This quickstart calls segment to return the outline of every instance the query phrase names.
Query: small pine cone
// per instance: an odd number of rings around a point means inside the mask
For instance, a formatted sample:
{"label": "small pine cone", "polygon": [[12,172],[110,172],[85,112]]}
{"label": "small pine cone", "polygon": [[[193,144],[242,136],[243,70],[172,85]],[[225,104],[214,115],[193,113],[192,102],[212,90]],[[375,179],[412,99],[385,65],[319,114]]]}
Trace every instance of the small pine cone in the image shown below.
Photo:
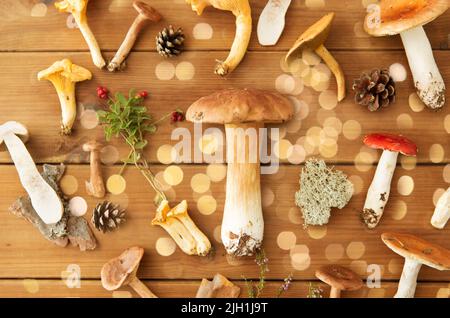
{"label": "small pine cone", "polygon": [[108,201],[103,202],[98,204],[94,210],[92,218],[92,222],[97,230],[102,231],[103,233],[117,229],[121,224],[125,222],[125,211],[119,208],[119,206]]}
{"label": "small pine cone", "polygon": [[171,24],[168,28],[164,28],[161,32],[159,32],[156,38],[156,47],[159,54],[164,57],[169,57],[178,56],[181,52],[183,48],[185,37],[182,28],[179,28],[175,31]]}
{"label": "small pine cone", "polygon": [[368,73],[363,73],[360,78],[354,81],[353,88],[355,95],[355,102],[360,105],[365,106],[371,111],[375,111],[382,107],[386,107],[395,102],[395,82],[389,74],[389,71],[385,69],[376,69]]}

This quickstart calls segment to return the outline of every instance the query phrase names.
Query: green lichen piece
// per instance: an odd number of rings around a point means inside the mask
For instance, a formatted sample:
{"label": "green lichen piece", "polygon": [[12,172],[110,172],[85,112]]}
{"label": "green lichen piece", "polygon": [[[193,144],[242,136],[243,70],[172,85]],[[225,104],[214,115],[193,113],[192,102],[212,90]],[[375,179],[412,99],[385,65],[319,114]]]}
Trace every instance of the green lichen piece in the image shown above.
{"label": "green lichen piece", "polygon": [[341,209],[346,206],[353,194],[353,184],[348,180],[346,175],[341,171],[328,168],[323,160],[313,159],[309,159],[302,170],[300,181],[300,190],[295,195],[296,204],[301,208],[304,220],[304,225],[323,225],[328,223],[330,215],[331,208],[335,207]]}

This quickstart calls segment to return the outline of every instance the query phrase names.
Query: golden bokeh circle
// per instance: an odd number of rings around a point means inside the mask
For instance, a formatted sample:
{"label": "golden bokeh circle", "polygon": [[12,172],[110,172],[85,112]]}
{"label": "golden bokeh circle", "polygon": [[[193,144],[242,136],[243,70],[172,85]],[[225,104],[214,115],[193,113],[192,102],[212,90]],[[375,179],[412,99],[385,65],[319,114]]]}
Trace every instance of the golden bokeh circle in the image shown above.
{"label": "golden bokeh circle", "polygon": [[296,207],[291,207],[288,212],[288,219],[291,223],[296,224],[298,225],[303,223],[303,218],[302,213],[300,209]]}
{"label": "golden bokeh circle", "polygon": [[184,174],[182,169],[181,168],[177,166],[171,165],[164,170],[164,179],[167,184],[171,186],[175,186],[179,184],[183,181]]}
{"label": "golden bokeh circle", "polygon": [[78,188],[78,183],[77,178],[72,175],[64,175],[61,179],[59,183],[61,190],[65,195],[71,195],[77,192]]}
{"label": "golden bokeh circle", "polygon": [[412,156],[401,156],[400,159],[401,165],[404,170],[409,170],[407,171],[413,170],[416,166],[417,162],[417,158]]}
{"label": "golden bokeh circle", "polygon": [[308,246],[304,245],[295,245],[294,247],[290,249],[291,266],[296,270],[301,271],[305,270],[310,267],[311,259],[309,254],[309,250]]}
{"label": "golden bokeh circle", "polygon": [[29,293],[34,294],[38,293],[40,288],[39,283],[39,281],[35,279],[23,279],[22,282],[24,289]]}
{"label": "golden bokeh circle", "polygon": [[321,239],[325,237],[327,233],[327,226],[325,225],[321,225],[323,226],[308,226],[307,228],[307,232],[310,238],[318,240]]}
{"label": "golden bokeh circle", "polygon": [[175,67],[172,63],[167,61],[163,61],[158,64],[155,68],[155,73],[156,77],[160,80],[165,80],[163,81],[171,80],[175,75]]}
{"label": "golden bokeh circle", "polygon": [[445,182],[450,183],[450,164],[448,164],[444,167],[443,172],[443,178]]}
{"label": "golden bokeh circle", "polygon": [[195,75],[195,69],[194,65],[191,62],[185,61],[178,63],[175,70],[175,74],[178,79],[182,81],[185,81],[193,79]]}
{"label": "golden bokeh circle", "polygon": [[440,144],[432,144],[429,151],[429,155],[431,162],[435,163],[439,163],[443,161],[445,156],[445,151],[442,145]]}
{"label": "golden bokeh circle", "polygon": [[355,195],[356,195],[362,192],[364,186],[364,182],[362,178],[360,176],[356,175],[352,175],[348,177],[348,180],[353,184],[354,194]]}
{"label": "golden bokeh circle", "polygon": [[356,259],[360,259],[364,254],[366,249],[364,243],[359,241],[354,241],[350,243],[349,243],[346,249],[346,253],[349,258],[354,260]]}
{"label": "golden bokeh circle", "polygon": [[266,208],[272,205],[274,201],[275,197],[275,195],[271,188],[267,186],[263,186],[261,192],[262,207]]}
{"label": "golden bokeh circle", "polygon": [[100,155],[100,159],[103,164],[108,165],[112,165],[119,161],[120,157],[119,151],[116,147],[111,145],[107,145],[101,149]]}
{"label": "golden bokeh circle", "polygon": [[206,174],[208,175],[212,182],[220,182],[226,177],[227,173],[227,166],[223,164],[209,164],[206,170]]}
{"label": "golden bokeh circle", "polygon": [[435,190],[433,194],[432,200],[435,207],[437,205],[438,201],[445,192],[445,189],[441,188],[439,188]]}
{"label": "golden bokeh circle", "polygon": [[193,190],[194,191],[198,193],[204,193],[210,189],[210,186],[211,182],[209,176],[205,174],[201,173],[198,173],[191,177],[191,186]]}
{"label": "golden bokeh circle", "polygon": [[113,174],[115,175],[112,175],[108,178],[106,183],[106,187],[108,191],[109,192],[115,195],[116,195],[120,194],[124,192],[126,188],[126,181],[122,176],[118,174]]}
{"label": "golden bokeh circle", "polygon": [[414,181],[412,177],[405,175],[399,178],[397,185],[397,189],[398,193],[404,196],[409,196],[414,190]]}
{"label": "golden bokeh circle", "polygon": [[158,238],[155,244],[155,248],[158,254],[166,257],[172,255],[176,250],[177,245],[176,244],[172,238],[166,237],[162,237]]}
{"label": "golden bokeh circle", "polygon": [[344,255],[344,247],[340,244],[334,243],[330,243],[325,249],[325,255],[327,259],[331,262],[335,262],[341,260]]}
{"label": "golden bokeh circle", "polygon": [[447,133],[450,134],[450,114],[446,116],[445,115],[444,122],[444,127]]}
{"label": "golden bokeh circle", "polygon": [[217,203],[214,197],[210,195],[203,195],[198,199],[197,203],[197,207],[200,213],[204,215],[210,215],[214,213],[216,211],[217,207]]}
{"label": "golden bokeh circle", "polygon": [[319,96],[319,103],[321,107],[327,110],[331,110],[335,108],[337,106],[338,102],[336,92],[330,90],[326,90],[322,92],[321,92]]}
{"label": "golden bokeh circle", "polygon": [[173,163],[176,159],[176,151],[174,147],[168,144],[164,144],[159,147],[156,155],[159,162],[166,165]]}
{"label": "golden bokeh circle", "polygon": [[393,259],[391,259],[388,264],[388,271],[392,274],[396,275],[401,273],[403,269],[404,262],[403,259],[397,258]]}
{"label": "golden bokeh circle", "polygon": [[389,213],[390,217],[395,220],[398,221],[402,220],[406,215],[408,210],[408,207],[406,203],[402,200],[396,199],[398,200],[393,200],[390,204]]}
{"label": "golden bokeh circle", "polygon": [[295,246],[296,242],[297,239],[295,234],[293,232],[289,231],[282,231],[284,232],[280,232],[277,237],[277,244],[280,249],[285,250],[289,250]]}
{"label": "golden bokeh circle", "polygon": [[403,130],[412,129],[414,125],[413,119],[412,118],[409,114],[403,113],[398,116],[396,120],[397,126],[399,129]]}
{"label": "golden bokeh circle", "polygon": [[415,112],[420,112],[426,107],[425,105],[416,93],[411,93],[408,100],[410,108]]}

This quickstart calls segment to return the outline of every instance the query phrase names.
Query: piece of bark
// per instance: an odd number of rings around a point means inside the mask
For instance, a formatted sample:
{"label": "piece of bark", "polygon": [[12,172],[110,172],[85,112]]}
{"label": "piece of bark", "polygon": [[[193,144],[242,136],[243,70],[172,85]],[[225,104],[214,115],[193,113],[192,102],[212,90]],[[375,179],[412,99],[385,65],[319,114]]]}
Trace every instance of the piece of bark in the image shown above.
{"label": "piece of bark", "polygon": [[237,298],[240,293],[240,287],[236,286],[225,277],[220,274],[216,274],[211,282],[206,279],[202,279],[202,281],[196,295],[196,298]]}
{"label": "piece of bark", "polygon": [[92,250],[96,249],[96,239],[86,220],[81,217],[70,217],[67,226],[68,238],[70,242],[73,246],[78,246],[81,251]]}

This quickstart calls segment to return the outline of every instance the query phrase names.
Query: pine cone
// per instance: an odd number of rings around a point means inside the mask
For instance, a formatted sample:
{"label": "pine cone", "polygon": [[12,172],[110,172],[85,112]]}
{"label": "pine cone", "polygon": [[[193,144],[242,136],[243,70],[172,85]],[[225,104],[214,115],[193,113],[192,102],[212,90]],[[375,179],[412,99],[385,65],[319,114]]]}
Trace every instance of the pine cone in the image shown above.
{"label": "pine cone", "polygon": [[389,71],[385,69],[376,69],[368,73],[363,73],[360,78],[354,81],[353,88],[355,95],[355,102],[360,105],[367,106],[370,111],[375,111],[382,107],[386,107],[395,102],[395,82],[389,74]]}
{"label": "pine cone", "polygon": [[125,211],[119,208],[119,206],[108,201],[103,202],[98,204],[94,210],[92,218],[92,222],[97,230],[102,231],[103,233],[114,230],[120,226],[121,224],[125,222]]}
{"label": "pine cone", "polygon": [[179,55],[182,51],[185,38],[182,28],[179,28],[175,31],[171,24],[168,28],[164,28],[161,32],[159,32],[156,38],[156,47],[159,54],[164,57],[170,57]]}

